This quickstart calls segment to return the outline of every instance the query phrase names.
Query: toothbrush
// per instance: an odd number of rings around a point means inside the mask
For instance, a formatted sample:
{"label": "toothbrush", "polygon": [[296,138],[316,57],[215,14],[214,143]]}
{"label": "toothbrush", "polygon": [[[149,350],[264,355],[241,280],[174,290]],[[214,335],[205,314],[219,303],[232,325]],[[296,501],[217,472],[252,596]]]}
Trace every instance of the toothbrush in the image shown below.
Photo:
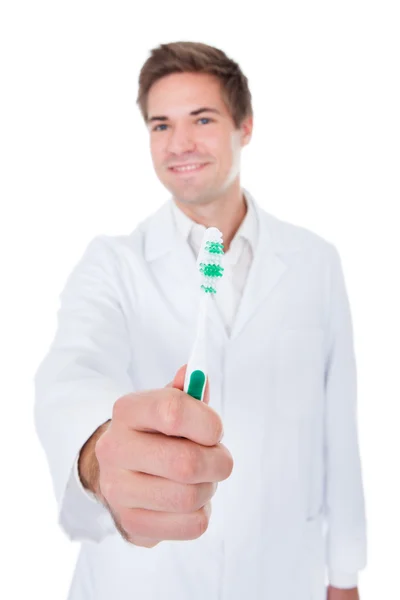
{"label": "toothbrush", "polygon": [[222,277],[224,269],[222,265],[224,253],[222,239],[222,234],[216,227],[210,227],[205,231],[196,264],[200,274],[200,305],[197,326],[197,331],[195,340],[187,366],[184,385],[184,391],[196,399],[202,401],[204,397],[207,377],[207,314],[209,302],[211,301],[211,296],[217,292],[216,287],[219,279]]}

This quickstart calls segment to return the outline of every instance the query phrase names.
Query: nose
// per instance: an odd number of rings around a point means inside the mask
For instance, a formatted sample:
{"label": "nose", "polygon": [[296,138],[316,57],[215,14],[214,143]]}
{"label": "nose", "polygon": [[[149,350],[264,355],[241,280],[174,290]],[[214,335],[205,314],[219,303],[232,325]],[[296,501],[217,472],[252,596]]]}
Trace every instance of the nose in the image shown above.
{"label": "nose", "polygon": [[190,130],[187,126],[184,125],[180,126],[175,126],[171,131],[168,141],[168,151],[174,154],[180,155],[184,153],[193,151],[195,146],[194,142],[193,137]]}

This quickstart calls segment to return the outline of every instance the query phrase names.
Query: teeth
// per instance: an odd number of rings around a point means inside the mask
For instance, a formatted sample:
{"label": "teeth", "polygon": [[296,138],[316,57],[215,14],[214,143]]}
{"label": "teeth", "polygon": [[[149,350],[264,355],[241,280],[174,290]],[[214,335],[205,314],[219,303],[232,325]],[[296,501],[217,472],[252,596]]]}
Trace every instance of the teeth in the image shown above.
{"label": "teeth", "polygon": [[180,172],[187,171],[195,170],[202,166],[201,164],[196,164],[198,165],[190,165],[182,167],[173,167],[173,170],[176,171]]}

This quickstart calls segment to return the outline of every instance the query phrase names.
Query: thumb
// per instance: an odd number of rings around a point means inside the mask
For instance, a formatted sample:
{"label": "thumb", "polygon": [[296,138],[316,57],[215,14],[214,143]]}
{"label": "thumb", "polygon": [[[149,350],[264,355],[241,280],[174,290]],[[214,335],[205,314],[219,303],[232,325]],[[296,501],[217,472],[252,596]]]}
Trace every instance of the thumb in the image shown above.
{"label": "thumb", "polygon": [[[172,382],[168,383],[166,387],[173,387],[179,389],[183,391],[184,383],[186,374],[187,364],[185,364],[178,369]],[[209,404],[210,398],[210,389],[208,376],[206,380],[206,385],[203,399],[204,403]]]}

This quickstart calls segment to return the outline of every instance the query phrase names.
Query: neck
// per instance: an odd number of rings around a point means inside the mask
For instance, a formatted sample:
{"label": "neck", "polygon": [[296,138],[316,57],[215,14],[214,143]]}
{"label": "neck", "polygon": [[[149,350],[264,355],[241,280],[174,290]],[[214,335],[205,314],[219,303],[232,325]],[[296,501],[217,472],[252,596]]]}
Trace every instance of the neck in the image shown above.
{"label": "neck", "polygon": [[221,195],[212,198],[202,203],[193,204],[174,198],[174,200],[178,207],[192,220],[207,227],[217,227],[223,234],[224,251],[227,252],[231,242],[236,232],[239,228],[246,214],[247,210],[246,202],[239,181],[237,184],[229,189]]}

